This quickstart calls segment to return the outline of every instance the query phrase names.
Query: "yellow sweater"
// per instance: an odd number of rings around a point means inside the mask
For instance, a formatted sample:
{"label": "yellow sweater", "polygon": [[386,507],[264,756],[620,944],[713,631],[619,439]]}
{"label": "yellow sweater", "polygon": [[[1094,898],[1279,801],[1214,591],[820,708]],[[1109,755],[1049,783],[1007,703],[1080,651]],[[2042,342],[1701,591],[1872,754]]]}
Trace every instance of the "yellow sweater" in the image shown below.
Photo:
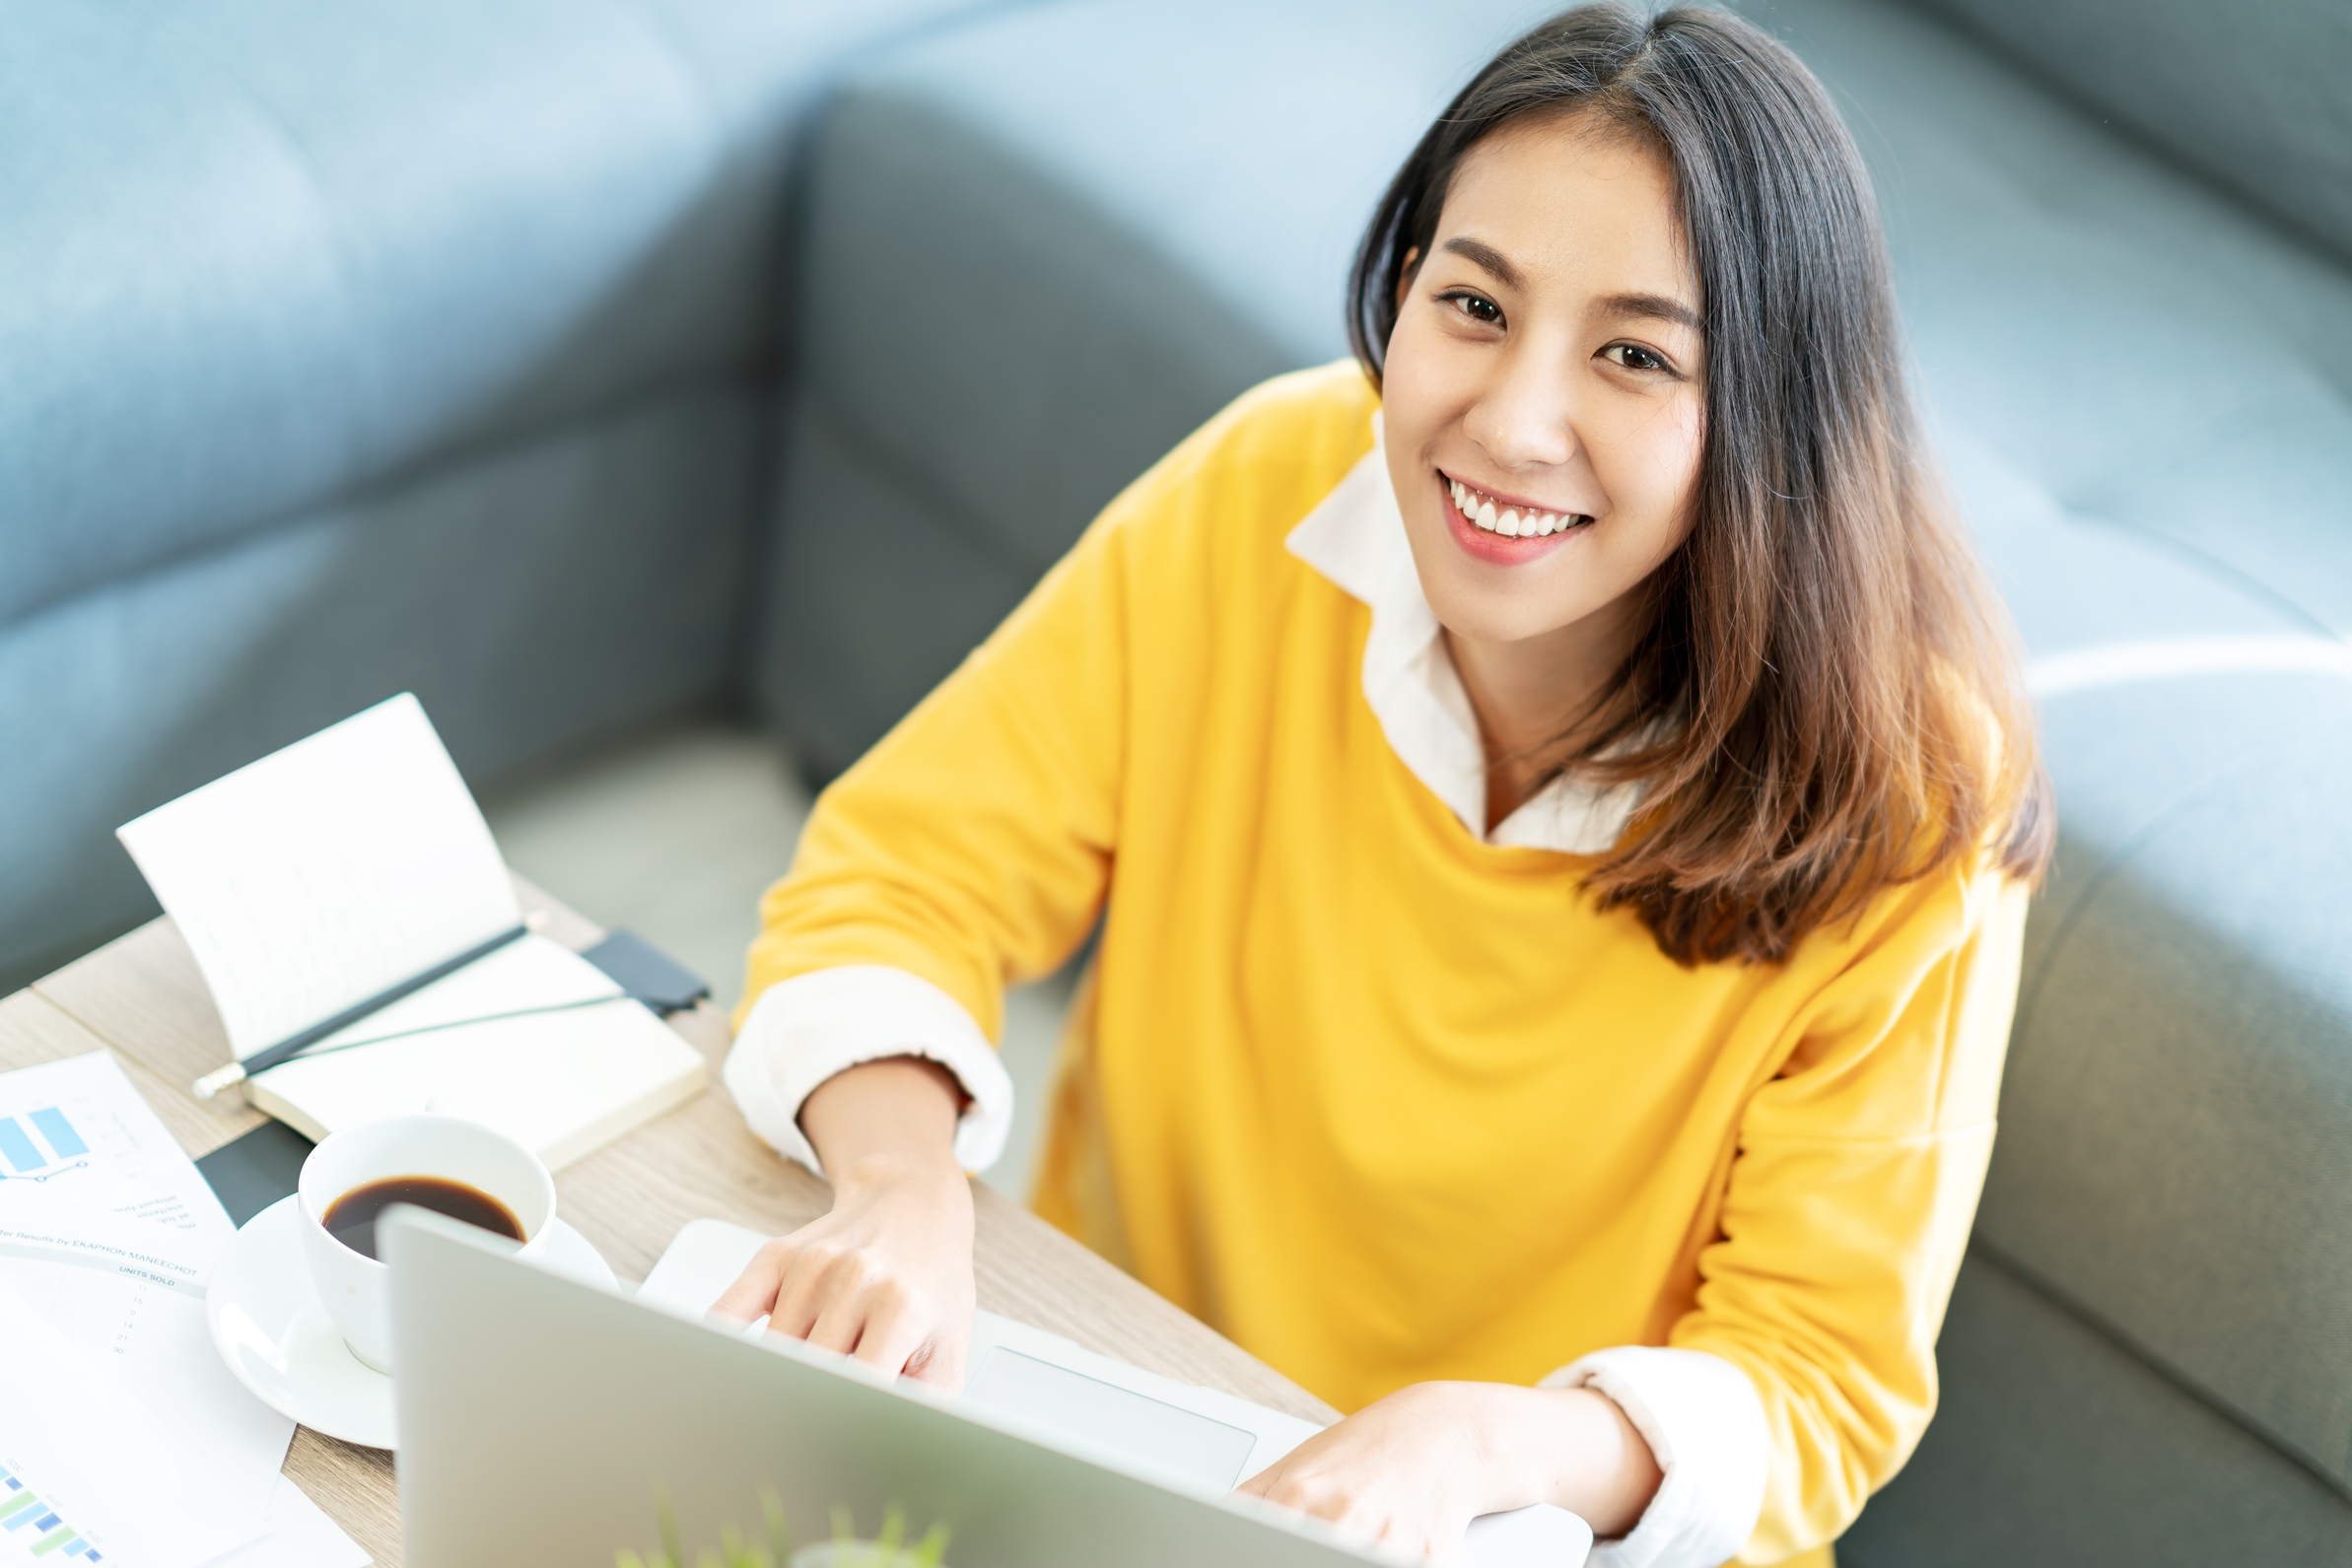
{"label": "yellow sweater", "polygon": [[1772,1562],[1836,1535],[1916,1444],[1936,1401],[1932,1350],[1985,1170],[2019,959],[2026,895],[1994,870],[1947,873],[1886,894],[1852,925],[1815,934],[1783,966],[1676,966],[1627,912],[1599,913],[1579,889],[1579,857],[1481,842],[1417,780],[1389,747],[1360,688],[1368,610],[1284,550],[1284,537],[1370,446],[1375,394],[1351,366],[1282,377],[1245,396],[1128,489],[998,633],[817,804],[791,873],[766,896],[748,991],[832,965],[894,965],[936,984],[997,1037],[1003,988],[1058,967],[1104,911],[1101,946],[1064,1051],[1036,1204],[1040,1212],[1345,1411],[1418,1380],[1534,1381],[1589,1350],[1628,1343],[1711,1350],[1754,1379],[1771,1446],[1763,1515],[1743,1556]]}

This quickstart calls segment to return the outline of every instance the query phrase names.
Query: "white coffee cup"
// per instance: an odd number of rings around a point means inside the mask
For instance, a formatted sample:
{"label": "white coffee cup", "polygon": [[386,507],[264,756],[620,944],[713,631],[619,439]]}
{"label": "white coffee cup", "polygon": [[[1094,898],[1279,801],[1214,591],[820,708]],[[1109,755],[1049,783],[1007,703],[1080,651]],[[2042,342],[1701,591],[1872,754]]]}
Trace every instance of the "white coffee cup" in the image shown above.
{"label": "white coffee cup", "polygon": [[321,1141],[306,1158],[298,1183],[306,1258],[321,1301],[355,1356],[371,1368],[389,1374],[388,1265],[346,1245],[324,1226],[327,1212],[340,1197],[370,1183],[401,1177],[440,1179],[473,1188],[504,1204],[523,1230],[515,1255],[528,1259],[544,1252],[556,1212],[556,1189],[547,1167],[528,1147],[485,1125],[453,1116],[423,1114],[384,1119],[346,1129]]}

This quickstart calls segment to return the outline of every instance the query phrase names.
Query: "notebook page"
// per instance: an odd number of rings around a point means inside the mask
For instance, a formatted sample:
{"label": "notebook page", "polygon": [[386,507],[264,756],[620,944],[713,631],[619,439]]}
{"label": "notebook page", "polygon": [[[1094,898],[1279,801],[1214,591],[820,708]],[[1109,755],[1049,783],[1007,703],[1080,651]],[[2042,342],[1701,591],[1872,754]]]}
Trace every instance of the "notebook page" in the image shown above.
{"label": "notebook page", "polygon": [[240,1057],[276,1043],[519,923],[517,897],[489,829],[415,697],[404,693],[173,801],[119,828],[119,837],[193,951]]}
{"label": "notebook page", "polygon": [[521,1141],[556,1169],[692,1094],[706,1078],[701,1055],[587,959],[540,935],[527,934],[322,1041],[316,1051],[261,1072],[246,1085],[252,1104],[315,1139],[381,1117],[427,1112],[456,1115],[493,1125]]}

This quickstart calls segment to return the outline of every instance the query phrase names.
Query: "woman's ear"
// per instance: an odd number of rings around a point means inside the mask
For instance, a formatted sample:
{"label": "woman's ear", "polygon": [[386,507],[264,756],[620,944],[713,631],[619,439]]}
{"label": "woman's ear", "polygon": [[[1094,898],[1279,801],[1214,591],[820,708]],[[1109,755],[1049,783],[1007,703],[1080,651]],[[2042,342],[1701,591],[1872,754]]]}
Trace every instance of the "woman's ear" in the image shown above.
{"label": "woman's ear", "polygon": [[1408,292],[1416,275],[1420,254],[1419,248],[1416,245],[1407,251],[1402,261],[1394,304],[1396,309],[1402,309]]}

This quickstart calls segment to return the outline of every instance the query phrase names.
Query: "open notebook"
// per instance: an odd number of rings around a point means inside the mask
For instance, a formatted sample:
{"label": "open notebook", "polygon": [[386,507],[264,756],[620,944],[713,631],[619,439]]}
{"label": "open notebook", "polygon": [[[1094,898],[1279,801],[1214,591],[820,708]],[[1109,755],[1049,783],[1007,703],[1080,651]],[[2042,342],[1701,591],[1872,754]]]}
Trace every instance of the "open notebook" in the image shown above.
{"label": "open notebook", "polygon": [[690,1097],[707,1079],[703,1057],[594,965],[542,936],[525,931],[514,886],[486,823],[415,697],[403,694],[126,823],[119,836],[193,951],[240,1060],[311,1031],[479,948],[490,950],[424,986],[356,1017],[291,1058],[244,1080],[250,1102],[314,1139],[379,1117],[432,1110],[466,1116],[501,1126],[558,1168]]}

